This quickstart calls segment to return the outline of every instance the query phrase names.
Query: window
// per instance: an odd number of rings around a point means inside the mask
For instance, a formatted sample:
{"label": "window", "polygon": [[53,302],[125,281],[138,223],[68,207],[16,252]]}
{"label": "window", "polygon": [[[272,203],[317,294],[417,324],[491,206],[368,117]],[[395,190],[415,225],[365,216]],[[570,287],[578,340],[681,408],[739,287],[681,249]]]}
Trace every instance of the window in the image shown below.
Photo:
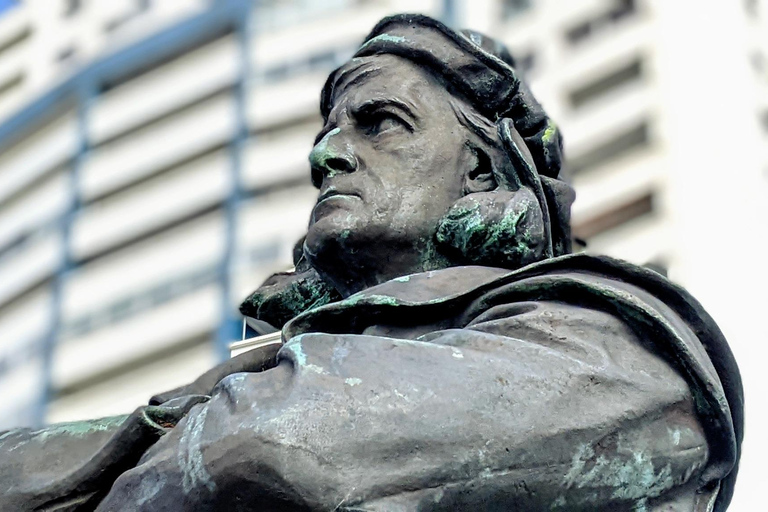
{"label": "window", "polygon": [[647,122],[643,122],[619,135],[571,160],[570,165],[570,169],[573,176],[603,164],[631,152],[648,146],[650,142],[649,127]]}
{"label": "window", "polygon": [[68,18],[73,16],[77,14],[80,10],[82,6],[81,0],[64,0],[64,6],[62,14],[64,18]]}
{"label": "window", "polygon": [[626,65],[607,74],[588,84],[573,90],[568,95],[571,106],[575,109],[596,100],[607,93],[631,83],[639,81],[642,76],[642,66],[639,58]]}
{"label": "window", "polygon": [[744,0],[744,6],[745,10],[750,17],[755,18],[759,16],[759,0]]}
{"label": "window", "polygon": [[219,40],[231,34],[228,28],[219,32],[215,32],[203,39],[196,41],[189,46],[180,50],[176,53],[164,55],[159,51],[154,60],[150,60],[145,63],[139,68],[127,68],[116,72],[114,76],[111,76],[103,81],[100,86],[99,91],[102,94],[148,74],[170,63],[177,63],[183,59],[198,58],[200,55],[191,56],[196,50],[200,50],[208,44],[215,43]]}
{"label": "window", "polygon": [[0,96],[9,91],[15,88],[21,84],[23,80],[23,73],[20,72],[4,82],[0,82]]}
{"label": "window", "polygon": [[635,0],[618,0],[615,5],[612,9],[608,11],[606,16],[608,20],[615,22],[629,16],[634,13],[636,9],[635,4]]}
{"label": "window", "polygon": [[75,47],[67,47],[58,53],[56,58],[58,62],[63,62],[68,61],[72,59],[76,53]]}
{"label": "window", "polygon": [[14,47],[18,44],[24,41],[30,36],[31,32],[30,28],[28,27],[4,42],[0,42],[0,54]]}
{"label": "window", "polygon": [[629,201],[611,210],[597,215],[574,227],[574,237],[585,240],[620,226],[630,221],[653,212],[654,195],[651,191],[639,197]]}
{"label": "window", "polygon": [[310,56],[308,62],[309,67],[311,70],[320,69],[332,69],[336,63],[336,53],[333,49],[328,51]]}
{"label": "window", "polygon": [[332,48],[322,52],[310,55],[301,59],[284,62],[263,70],[261,76],[265,82],[274,82],[284,80],[288,78],[310,72],[319,71],[329,72],[335,67],[340,65],[352,56],[357,48],[357,44],[353,46],[343,46]]}
{"label": "window", "polygon": [[588,38],[592,32],[592,22],[584,22],[573,27],[566,32],[566,38],[569,42],[573,44],[577,44]]}
{"label": "window", "polygon": [[99,309],[93,310],[65,324],[62,329],[66,337],[80,336],[102,327],[139,314],[202,288],[216,281],[219,277],[218,268],[214,266],[201,268],[186,274],[173,277],[152,287],[133,294],[121,297],[114,301],[105,305]]}
{"label": "window", "polygon": [[504,0],[502,6],[502,16],[506,19],[511,19],[521,14],[529,9],[532,5],[532,0]]}
{"label": "window", "polygon": [[594,34],[601,31],[607,27],[634,14],[636,10],[635,0],[615,0],[613,6],[603,13],[594,18],[578,24],[567,30],[565,36],[567,41],[573,45],[577,45],[582,43],[588,39]]}
{"label": "window", "polygon": [[515,69],[519,71],[523,74],[530,73],[536,64],[536,54],[532,51],[524,53],[518,55],[520,56],[515,56]]}
{"label": "window", "polygon": [[105,32],[113,32],[136,18],[140,15],[148,11],[151,3],[150,0],[136,0],[132,9],[129,10],[120,16],[107,23],[104,28]]}

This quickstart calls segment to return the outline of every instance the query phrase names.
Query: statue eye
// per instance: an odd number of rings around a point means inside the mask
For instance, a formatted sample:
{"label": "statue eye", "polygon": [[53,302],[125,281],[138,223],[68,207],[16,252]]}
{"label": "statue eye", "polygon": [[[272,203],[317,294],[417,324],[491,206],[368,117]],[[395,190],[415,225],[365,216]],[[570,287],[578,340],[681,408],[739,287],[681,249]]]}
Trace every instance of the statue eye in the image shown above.
{"label": "statue eye", "polygon": [[400,123],[398,119],[391,115],[383,115],[378,118],[375,124],[374,128],[377,133],[388,131],[395,128],[404,126]]}
{"label": "statue eye", "polygon": [[361,112],[358,118],[358,123],[368,134],[373,136],[399,129],[405,129],[410,131],[410,126],[400,117],[396,114],[385,110],[375,110],[377,111]]}

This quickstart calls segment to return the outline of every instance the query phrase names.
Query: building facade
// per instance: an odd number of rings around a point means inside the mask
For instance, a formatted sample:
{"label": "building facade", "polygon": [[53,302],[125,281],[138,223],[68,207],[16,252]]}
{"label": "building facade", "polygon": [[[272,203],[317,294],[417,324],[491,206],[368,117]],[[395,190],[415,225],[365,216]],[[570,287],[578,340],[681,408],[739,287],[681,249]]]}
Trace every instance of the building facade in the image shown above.
{"label": "building facade", "polygon": [[307,156],[320,125],[318,94],[328,72],[347,59],[377,20],[393,12],[423,12],[497,37],[508,43],[532,89],[564,132],[570,172],[578,197],[574,209],[574,232],[591,250],[654,266],[693,291],[724,329],[749,380],[753,370],[750,343],[761,334],[758,320],[767,303],[758,290],[768,288],[761,257],[766,247],[759,229],[768,219],[762,199],[768,191],[768,3],[764,1],[559,0],[419,0],[149,1],[27,0],[0,13],[0,397],[0,428],[129,412],[152,394],[185,383],[227,356],[227,345],[240,337],[237,304],[270,273],[290,266],[292,246],[303,233],[316,193],[309,183]]}

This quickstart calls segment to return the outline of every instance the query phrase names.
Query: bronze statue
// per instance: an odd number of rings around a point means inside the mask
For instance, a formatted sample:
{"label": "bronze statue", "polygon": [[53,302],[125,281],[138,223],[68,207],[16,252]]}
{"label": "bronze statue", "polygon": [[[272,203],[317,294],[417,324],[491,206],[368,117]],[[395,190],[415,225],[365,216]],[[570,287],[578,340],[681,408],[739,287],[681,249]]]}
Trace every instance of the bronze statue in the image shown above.
{"label": "bronze statue", "polygon": [[306,236],[295,252],[296,272],[275,275],[242,304],[242,312],[266,330],[281,329],[284,345],[278,350],[249,351],[208,372],[190,385],[160,395],[129,416],[0,434],[0,509],[5,510],[660,510],[725,511],[733,491],[741,445],[743,405],[739,371],[718,327],[689,294],[656,273],[620,261],[571,252],[569,217],[574,192],[562,178],[560,133],[515,73],[513,57],[497,42],[474,32],[456,33],[428,16],[400,15],[381,20],[352,59],[330,75],[322,93],[321,108],[325,124],[310,155],[313,181],[320,191]]}

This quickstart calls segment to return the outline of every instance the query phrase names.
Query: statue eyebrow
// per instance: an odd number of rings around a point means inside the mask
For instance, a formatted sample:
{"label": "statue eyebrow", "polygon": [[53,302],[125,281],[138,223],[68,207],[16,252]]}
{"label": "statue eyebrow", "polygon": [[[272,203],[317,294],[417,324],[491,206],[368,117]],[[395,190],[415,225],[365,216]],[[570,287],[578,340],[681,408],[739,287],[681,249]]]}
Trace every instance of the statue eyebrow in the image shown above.
{"label": "statue eyebrow", "polygon": [[375,98],[366,101],[357,106],[352,110],[363,113],[389,106],[393,106],[403,111],[414,121],[418,122],[419,118],[408,104],[396,98]]}
{"label": "statue eyebrow", "polygon": [[[364,114],[370,112],[389,106],[393,106],[403,111],[413,122],[418,122],[420,119],[406,103],[400,100],[393,98],[375,98],[366,101],[352,108],[354,114]],[[325,125],[315,138],[314,145],[321,141],[326,135],[336,127],[335,123],[331,123]],[[410,131],[413,131],[413,126],[407,126]],[[405,125],[410,125],[406,120]]]}

